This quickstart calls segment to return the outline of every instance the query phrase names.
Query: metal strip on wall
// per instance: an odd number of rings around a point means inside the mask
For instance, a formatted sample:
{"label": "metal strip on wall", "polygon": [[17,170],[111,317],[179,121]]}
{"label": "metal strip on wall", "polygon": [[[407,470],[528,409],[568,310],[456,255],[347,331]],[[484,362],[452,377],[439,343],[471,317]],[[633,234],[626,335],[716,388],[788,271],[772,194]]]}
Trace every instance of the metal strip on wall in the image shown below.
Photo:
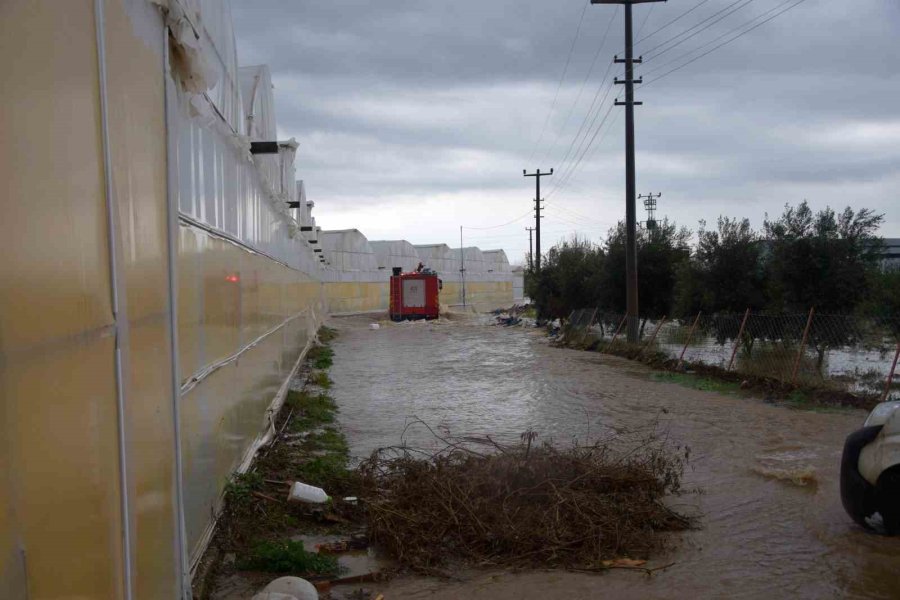
{"label": "metal strip on wall", "polygon": [[124,597],[129,600],[133,597],[132,581],[133,565],[128,482],[124,371],[123,366],[127,344],[128,331],[127,310],[117,255],[118,218],[113,195],[112,165],[110,145],[105,30],[104,0],[95,0],[94,9],[99,77],[100,110],[108,241],[112,314],[115,330],[115,365],[119,466],[120,501],[122,517],[123,572]]}

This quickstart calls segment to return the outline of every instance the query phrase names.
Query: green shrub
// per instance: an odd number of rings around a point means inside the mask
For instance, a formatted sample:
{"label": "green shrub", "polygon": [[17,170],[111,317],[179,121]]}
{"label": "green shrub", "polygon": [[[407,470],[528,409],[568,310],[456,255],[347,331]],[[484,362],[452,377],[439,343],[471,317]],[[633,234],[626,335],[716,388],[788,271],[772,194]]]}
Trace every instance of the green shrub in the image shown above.
{"label": "green shrub", "polygon": [[314,574],[319,575],[334,575],[341,572],[336,557],[307,551],[301,542],[290,540],[268,541],[261,542],[254,546],[247,556],[237,563],[240,569],[270,572],[275,573],[294,573],[300,575]]}

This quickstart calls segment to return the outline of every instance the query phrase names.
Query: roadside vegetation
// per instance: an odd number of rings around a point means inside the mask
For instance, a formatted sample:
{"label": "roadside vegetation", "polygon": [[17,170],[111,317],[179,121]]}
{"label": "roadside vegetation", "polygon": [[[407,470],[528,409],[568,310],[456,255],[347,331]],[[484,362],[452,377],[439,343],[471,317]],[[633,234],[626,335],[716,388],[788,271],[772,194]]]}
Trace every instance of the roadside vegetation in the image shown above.
{"label": "roadside vegetation", "polygon": [[[216,579],[237,572],[249,580],[262,583],[271,579],[273,573],[289,573],[314,580],[320,578],[330,579],[339,574],[339,565],[334,557],[307,549],[297,537],[309,534],[351,534],[363,528],[359,506],[341,499],[357,488],[354,471],[349,468],[349,449],[345,437],[336,423],[338,408],[328,391],[332,383],[326,372],[333,362],[333,351],[325,344],[334,339],[336,331],[323,327],[318,336],[320,343],[309,350],[301,372],[294,381],[304,382],[303,388],[289,390],[275,421],[276,435],[269,445],[260,450],[247,473],[235,473],[225,487],[223,507],[215,535],[201,564],[201,572],[195,580],[195,598],[208,598]],[[306,504],[287,502],[288,492],[294,480],[325,489],[332,499],[325,504]]]}
{"label": "roadside vegetation", "polygon": [[[829,207],[815,213],[805,201],[796,206],[787,206],[779,218],[765,220],[762,231],[754,230],[747,219],[719,218],[714,229],[701,222],[696,234],[696,246],[690,247],[693,232],[663,218],[653,230],[640,229],[637,238],[641,317],[687,317],[694,314],[741,313],[747,309],[772,313],[806,312],[815,305],[817,312],[833,314],[862,314],[886,317],[900,316],[900,272],[884,273],[878,267],[879,238],[875,235],[884,217],[868,209],[855,211],[848,207],[838,214]],[[589,307],[612,313],[625,313],[625,224],[619,223],[600,246],[578,238],[562,242],[549,250],[543,258],[541,273],[526,272],[526,291],[542,319],[566,318],[574,309]]]}

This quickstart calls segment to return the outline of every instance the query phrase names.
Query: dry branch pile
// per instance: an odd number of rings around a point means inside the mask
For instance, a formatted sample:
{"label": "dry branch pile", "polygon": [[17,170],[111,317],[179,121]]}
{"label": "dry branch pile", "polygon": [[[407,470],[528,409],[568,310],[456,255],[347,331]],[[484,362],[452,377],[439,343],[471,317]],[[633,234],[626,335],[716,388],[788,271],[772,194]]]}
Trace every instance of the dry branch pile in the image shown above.
{"label": "dry branch pile", "polygon": [[607,443],[561,449],[548,444],[532,447],[533,434],[523,434],[523,444],[504,447],[488,438],[456,440],[441,438],[446,447],[432,454],[402,446],[379,450],[360,465],[368,514],[370,538],[407,567],[426,570],[454,560],[479,565],[562,567],[600,570],[606,567],[602,561],[620,557],[647,558],[664,544],[664,533],[690,528],[691,520],[670,510],[661,502],[665,495],[678,492],[687,450],[669,450],[665,443],[652,436],[628,452],[616,451]]}

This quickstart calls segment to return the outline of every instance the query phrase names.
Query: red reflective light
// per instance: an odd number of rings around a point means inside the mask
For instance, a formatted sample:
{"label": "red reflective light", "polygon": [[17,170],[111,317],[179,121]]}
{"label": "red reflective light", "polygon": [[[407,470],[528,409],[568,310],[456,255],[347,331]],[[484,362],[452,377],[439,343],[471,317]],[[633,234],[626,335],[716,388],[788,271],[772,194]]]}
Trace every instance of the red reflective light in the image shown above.
{"label": "red reflective light", "polygon": [[239,277],[237,275],[234,274],[226,276],[226,281],[230,282],[235,283],[239,281]]}

